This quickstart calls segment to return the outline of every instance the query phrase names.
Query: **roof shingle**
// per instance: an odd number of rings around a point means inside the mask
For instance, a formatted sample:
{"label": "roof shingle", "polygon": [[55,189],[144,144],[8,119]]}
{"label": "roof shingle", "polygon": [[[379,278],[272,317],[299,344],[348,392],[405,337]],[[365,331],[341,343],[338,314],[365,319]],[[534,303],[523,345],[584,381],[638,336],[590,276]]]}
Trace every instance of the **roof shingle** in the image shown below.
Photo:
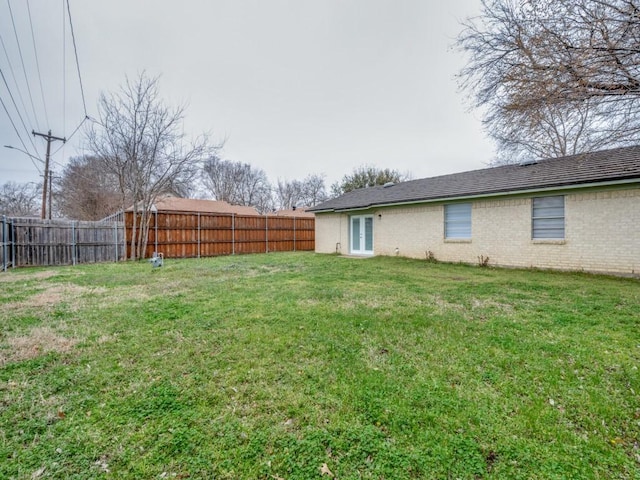
{"label": "roof shingle", "polygon": [[640,184],[640,145],[543,160],[527,165],[508,165],[427,178],[399,183],[389,187],[379,186],[355,190],[309,209],[316,212],[357,209],[392,204],[453,199],[461,197],[516,193],[522,191],[591,184],[610,181],[620,181],[637,179]]}

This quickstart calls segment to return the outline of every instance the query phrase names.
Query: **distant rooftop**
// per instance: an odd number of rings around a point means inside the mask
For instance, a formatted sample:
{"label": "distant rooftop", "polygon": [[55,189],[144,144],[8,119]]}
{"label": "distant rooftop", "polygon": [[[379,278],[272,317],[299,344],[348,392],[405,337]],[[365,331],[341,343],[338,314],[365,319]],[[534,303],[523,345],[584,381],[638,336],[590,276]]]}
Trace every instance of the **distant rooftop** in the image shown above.
{"label": "distant rooftop", "polygon": [[[197,213],[218,213],[242,215],[259,215],[259,213],[254,207],[244,206],[232,205],[227,202],[223,201],[196,199],[188,199],[167,195],[158,199],[153,205],[157,211],[161,211],[182,212],[186,213],[190,212]],[[132,211],[132,206],[126,211]]]}
{"label": "distant rooftop", "polygon": [[315,214],[309,211],[304,207],[299,207],[295,209],[288,209],[278,210],[272,214],[276,216],[288,217],[315,218]]}

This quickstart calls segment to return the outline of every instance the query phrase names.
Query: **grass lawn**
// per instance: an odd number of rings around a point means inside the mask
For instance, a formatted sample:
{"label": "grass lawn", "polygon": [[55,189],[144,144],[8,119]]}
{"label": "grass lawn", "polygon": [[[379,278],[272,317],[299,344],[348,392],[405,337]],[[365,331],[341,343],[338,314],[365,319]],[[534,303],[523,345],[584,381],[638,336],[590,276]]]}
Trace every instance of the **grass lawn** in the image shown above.
{"label": "grass lawn", "polygon": [[640,281],[578,274],[492,269],[395,258],[354,259],[308,253],[290,253],[168,261],[158,270],[145,263],[110,264],[0,272],[0,478],[145,478],[288,479],[523,478],[640,478]]}

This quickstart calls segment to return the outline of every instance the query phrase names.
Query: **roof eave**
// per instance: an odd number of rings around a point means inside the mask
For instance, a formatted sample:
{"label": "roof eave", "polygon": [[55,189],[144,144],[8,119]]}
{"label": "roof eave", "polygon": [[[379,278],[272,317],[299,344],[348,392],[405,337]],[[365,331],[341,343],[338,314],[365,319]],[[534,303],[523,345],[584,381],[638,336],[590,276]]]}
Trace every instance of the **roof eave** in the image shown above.
{"label": "roof eave", "polygon": [[534,188],[518,190],[511,190],[467,195],[451,196],[443,196],[430,199],[423,199],[407,200],[399,202],[371,203],[367,205],[319,210],[314,211],[314,213],[338,213],[367,210],[372,208],[376,208],[433,203],[439,203],[445,201],[452,201],[471,200],[481,198],[492,198],[504,196],[523,195],[534,193],[542,193],[568,191],[589,188],[594,188],[612,186],[640,184],[640,178],[634,176],[633,178],[620,180],[598,182],[556,185],[540,188]]}

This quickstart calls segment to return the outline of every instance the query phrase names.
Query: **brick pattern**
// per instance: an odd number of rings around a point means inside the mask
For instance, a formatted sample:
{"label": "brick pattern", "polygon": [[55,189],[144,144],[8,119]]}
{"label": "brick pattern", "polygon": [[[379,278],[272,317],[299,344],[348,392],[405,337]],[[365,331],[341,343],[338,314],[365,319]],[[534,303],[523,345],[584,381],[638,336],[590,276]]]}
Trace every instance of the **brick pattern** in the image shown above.
{"label": "brick pattern", "polygon": [[[565,240],[531,240],[531,197],[477,200],[472,202],[472,241],[444,240],[444,203],[414,206],[392,207],[373,209],[368,212],[374,215],[374,251],[376,255],[397,255],[424,259],[430,250],[437,260],[477,264],[479,256],[489,257],[489,265],[560,269],[640,275],[640,188],[622,190],[596,191],[567,194],[565,198]],[[345,213],[316,214],[316,252],[335,253],[337,242],[341,245],[340,253],[349,254],[349,216]]]}

